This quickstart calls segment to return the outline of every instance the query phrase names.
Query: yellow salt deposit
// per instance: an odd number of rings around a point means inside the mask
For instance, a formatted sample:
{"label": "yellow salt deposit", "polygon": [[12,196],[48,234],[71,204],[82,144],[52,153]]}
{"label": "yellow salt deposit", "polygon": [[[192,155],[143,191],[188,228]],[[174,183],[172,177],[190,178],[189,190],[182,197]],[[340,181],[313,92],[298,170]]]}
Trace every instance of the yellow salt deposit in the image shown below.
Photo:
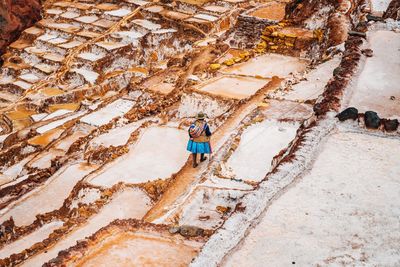
{"label": "yellow salt deposit", "polygon": [[49,105],[48,109],[50,113],[61,109],[75,111],[79,108],[80,104],[81,103],[65,103],[61,104],[57,104]]}
{"label": "yellow salt deposit", "polygon": [[35,145],[44,147],[54,140],[59,137],[64,130],[62,127],[60,127],[48,131],[42,135],[36,136],[28,140],[28,143],[31,145]]}
{"label": "yellow salt deposit", "polygon": [[57,88],[45,88],[40,90],[41,93],[47,96],[53,96],[60,95],[64,93],[65,92]]}
{"label": "yellow salt deposit", "polygon": [[11,111],[6,113],[6,116],[12,120],[19,120],[28,118],[32,115],[36,113],[35,111],[31,110],[14,110],[16,111]]}

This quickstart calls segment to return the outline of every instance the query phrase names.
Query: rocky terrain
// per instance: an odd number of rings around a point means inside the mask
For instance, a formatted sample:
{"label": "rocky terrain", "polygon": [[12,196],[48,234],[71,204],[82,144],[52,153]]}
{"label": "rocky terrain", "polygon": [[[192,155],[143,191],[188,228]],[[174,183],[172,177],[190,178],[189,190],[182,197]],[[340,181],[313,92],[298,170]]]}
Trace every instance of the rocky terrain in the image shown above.
{"label": "rocky terrain", "polygon": [[[0,25],[5,25],[0,37],[5,46],[0,73],[0,266],[284,266],[298,264],[302,266],[394,266],[400,265],[399,206],[400,187],[399,136],[400,98],[400,29],[398,1],[368,0],[315,1],[311,0],[282,1],[206,0],[153,1],[143,0],[106,1],[87,0],[49,1],[14,4],[1,1]],[[211,158],[193,169],[190,155],[186,150],[187,128],[199,112],[205,113],[213,133]]]}
{"label": "rocky terrain", "polygon": [[23,30],[33,25],[37,21],[41,18],[41,11],[42,9],[40,1],[36,0],[30,0],[12,1],[2,0],[0,3],[0,26],[1,30],[0,35],[0,55],[2,55],[9,44],[17,39],[20,35]]}

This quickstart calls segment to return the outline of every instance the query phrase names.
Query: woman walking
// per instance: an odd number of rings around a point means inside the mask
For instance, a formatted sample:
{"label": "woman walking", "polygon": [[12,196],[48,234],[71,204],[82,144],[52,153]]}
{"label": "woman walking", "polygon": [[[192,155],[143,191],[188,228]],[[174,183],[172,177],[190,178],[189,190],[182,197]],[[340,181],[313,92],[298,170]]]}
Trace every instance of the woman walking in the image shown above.
{"label": "woman walking", "polygon": [[206,154],[211,154],[212,152],[210,141],[211,132],[207,123],[205,120],[205,113],[199,113],[196,117],[196,121],[191,124],[188,130],[189,136],[189,141],[186,149],[192,153],[193,161],[193,168],[196,168],[198,166],[197,159],[197,154],[201,154],[200,162],[204,161],[208,158],[203,155]]}

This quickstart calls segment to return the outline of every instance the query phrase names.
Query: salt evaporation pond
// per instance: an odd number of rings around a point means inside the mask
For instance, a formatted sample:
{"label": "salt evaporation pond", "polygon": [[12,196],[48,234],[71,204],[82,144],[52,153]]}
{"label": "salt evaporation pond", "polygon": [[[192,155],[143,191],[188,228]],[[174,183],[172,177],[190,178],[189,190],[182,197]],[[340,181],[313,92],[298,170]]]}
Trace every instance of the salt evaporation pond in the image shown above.
{"label": "salt evaporation pond", "polygon": [[100,174],[90,177],[87,181],[95,185],[109,187],[119,182],[131,183],[136,184],[155,180],[160,178],[165,179],[169,178],[173,174],[179,171],[185,163],[188,157],[188,152],[186,152],[186,145],[188,138],[186,131],[168,127],[150,127],[140,136],[137,144],[130,145],[130,151],[125,155],[116,160],[105,167]]}

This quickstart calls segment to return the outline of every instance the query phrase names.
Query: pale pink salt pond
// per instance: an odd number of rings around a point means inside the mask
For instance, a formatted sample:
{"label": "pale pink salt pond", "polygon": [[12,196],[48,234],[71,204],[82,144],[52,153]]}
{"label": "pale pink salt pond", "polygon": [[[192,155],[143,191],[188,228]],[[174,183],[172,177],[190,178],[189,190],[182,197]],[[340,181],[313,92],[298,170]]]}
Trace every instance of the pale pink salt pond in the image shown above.
{"label": "pale pink salt pond", "polygon": [[332,59],[319,65],[308,73],[306,75],[307,80],[301,81],[293,86],[292,90],[282,96],[278,95],[280,97],[287,100],[304,101],[318,98],[318,96],[322,94],[328,81],[333,77],[333,72],[335,68],[339,66],[341,59],[340,57],[336,57]]}
{"label": "pale pink salt pond", "polygon": [[78,181],[84,177],[84,176],[97,168],[94,164],[89,166],[80,162],[75,164],[63,167],[59,170],[42,185],[28,193],[9,206],[0,211],[0,222],[7,220],[12,216],[17,226],[29,225],[36,219],[36,215],[52,211],[61,207],[64,201],[69,195],[72,189]]}
{"label": "pale pink salt pond", "polygon": [[48,151],[44,152],[40,154],[30,162],[29,162],[28,166],[31,167],[41,169],[51,168],[51,161],[57,157],[61,157],[65,155],[65,151],[56,149],[51,149]]}
{"label": "pale pink salt pond", "polygon": [[45,239],[55,230],[59,228],[63,225],[63,221],[55,221],[44,225],[32,233],[4,246],[0,251],[0,259],[3,259],[15,254],[22,252],[24,250],[29,248],[36,243],[40,242]]}
{"label": "pale pink salt pond", "polygon": [[179,107],[177,109],[176,117],[180,119],[185,118],[193,118],[200,112],[207,114],[208,119],[213,119],[229,111],[232,106],[228,103],[224,102],[203,94],[193,93],[189,94],[184,94],[181,98]]}
{"label": "pale pink salt pond", "polygon": [[67,152],[72,144],[80,138],[85,136],[89,134],[94,128],[92,126],[84,124],[78,124],[75,128],[72,134],[66,137],[61,140],[56,142],[54,146],[55,149],[62,150],[66,152]]}
{"label": "pale pink salt pond", "polygon": [[270,121],[268,120],[263,122],[253,125],[246,129],[243,133],[238,147],[227,162],[225,167],[232,170],[237,179],[255,182],[260,182],[271,169],[271,164],[274,156],[276,156],[282,149],[286,148],[295,137],[299,125],[298,123]]}
{"label": "pale pink salt pond", "polygon": [[0,174],[0,186],[3,187],[8,186],[10,182],[11,182],[15,179],[20,176],[21,172],[23,169],[26,163],[28,163],[32,158],[32,156],[30,156],[13,165],[6,169],[2,170],[2,171]]}
{"label": "pale pink salt pond", "polygon": [[98,126],[102,126],[110,122],[115,118],[120,117],[127,113],[135,104],[135,102],[129,100],[123,99],[119,99],[81,118],[80,121],[91,125]]}
{"label": "pale pink salt pond", "polygon": [[59,252],[68,248],[76,244],[77,241],[90,236],[103,227],[107,226],[108,224],[117,219],[127,219],[132,218],[141,219],[150,208],[151,206],[151,199],[142,191],[135,188],[127,188],[116,194],[111,201],[102,208],[99,213],[90,218],[87,222],[65,236],[56,244],[45,252],[39,254],[29,259],[22,264],[22,266],[41,266],[46,262],[56,257]]}
{"label": "pale pink salt pond", "polygon": [[108,147],[112,146],[116,147],[118,146],[125,145],[128,141],[131,136],[131,134],[139,128],[146,120],[141,120],[143,121],[140,121],[128,124],[121,127],[114,128],[109,131],[94,138],[90,141],[90,147],[97,147],[101,146]]}
{"label": "pale pink salt pond", "polygon": [[383,14],[387,9],[391,1],[392,0],[372,0],[370,1],[372,12],[375,15],[383,15]]}
{"label": "pale pink salt pond", "polygon": [[88,177],[87,181],[95,185],[109,187],[119,182],[132,183],[136,184],[159,179],[166,179],[171,177],[171,175],[179,171],[185,163],[188,157],[186,150],[186,146],[188,139],[186,131],[168,127],[149,127],[142,133],[137,142],[129,147],[130,151],[116,160],[107,165],[99,172]]}
{"label": "pale pink salt pond", "polygon": [[308,60],[287,56],[276,54],[266,54],[250,59],[249,61],[232,66],[226,68],[222,70],[223,73],[240,75],[253,76],[260,76],[266,78],[272,78],[273,76],[277,76],[281,78],[286,78],[292,73],[300,73],[304,71],[308,63]]}
{"label": "pale pink salt pond", "polygon": [[144,232],[139,232],[135,233],[125,233],[112,236],[108,238],[98,246],[76,262],[76,266],[96,267],[109,265],[116,266],[188,266],[192,260],[197,254],[201,244],[194,241],[179,240],[175,237],[164,237],[160,234]]}
{"label": "pale pink salt pond", "polygon": [[[348,106],[356,107],[360,112],[364,112],[370,110],[377,112],[382,118],[400,117],[400,92],[399,88],[400,80],[400,64],[398,63],[400,56],[400,34],[393,31],[378,31],[374,32],[370,32],[368,38],[369,46],[374,52],[373,57],[367,58],[364,66],[359,76],[355,81],[352,89],[353,93]],[[396,98],[391,100],[391,95]]]}
{"label": "pale pink salt pond", "polygon": [[179,225],[190,225],[199,227],[205,229],[217,229],[224,221],[224,214],[216,207],[225,207],[233,211],[240,198],[245,194],[245,191],[214,188],[199,186],[192,193],[185,201],[183,206],[178,209],[179,219]]}
{"label": "pale pink salt pond", "polygon": [[196,89],[202,92],[206,92],[228,98],[240,99],[244,99],[249,97],[256,93],[260,89],[271,80],[265,79],[261,79],[249,77],[236,77],[222,76],[208,82],[204,84]]}

